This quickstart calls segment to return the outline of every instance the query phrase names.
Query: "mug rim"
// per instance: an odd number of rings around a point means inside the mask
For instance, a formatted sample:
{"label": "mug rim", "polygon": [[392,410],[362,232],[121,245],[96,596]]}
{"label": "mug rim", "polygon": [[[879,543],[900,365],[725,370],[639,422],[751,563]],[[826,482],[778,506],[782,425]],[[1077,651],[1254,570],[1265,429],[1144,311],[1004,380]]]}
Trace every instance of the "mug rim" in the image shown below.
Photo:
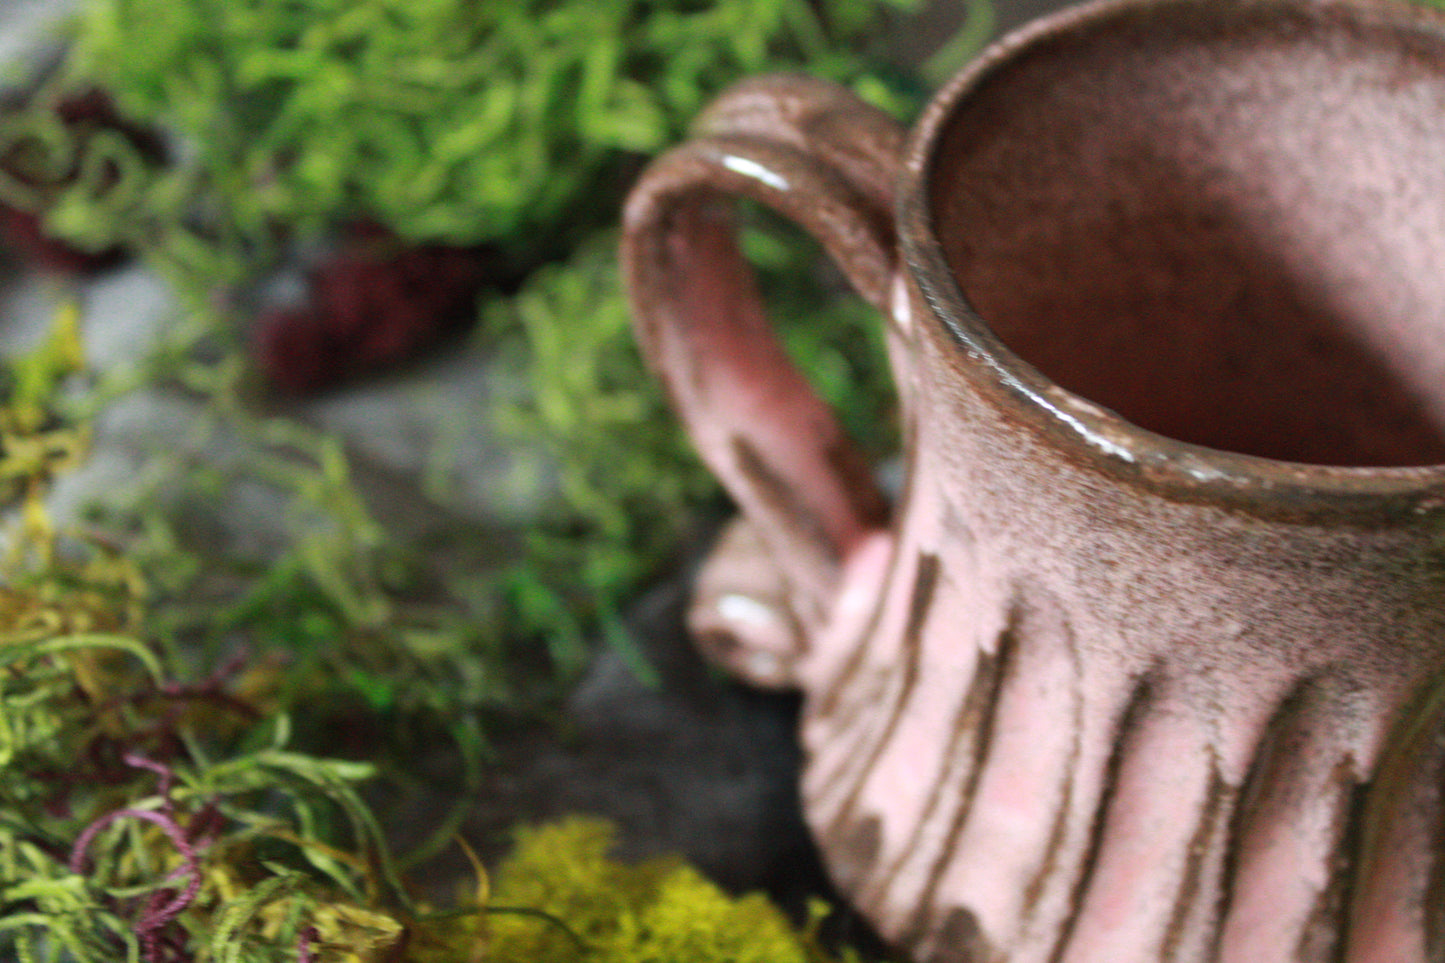
{"label": "mug rim", "polygon": [[916,285],[946,338],[958,351],[954,359],[974,372],[971,382],[990,403],[1043,437],[1043,442],[1074,463],[1170,499],[1221,505],[1257,516],[1288,521],[1407,521],[1445,508],[1445,463],[1413,466],[1354,466],[1294,462],[1228,451],[1172,438],[1145,428],[1053,382],[1002,342],[963,292],[944,253],[929,199],[939,148],[951,119],[973,92],[1011,62],[1044,42],[1123,15],[1165,8],[1279,9],[1321,18],[1331,10],[1371,17],[1378,22],[1429,30],[1445,42],[1445,13],[1416,2],[1369,0],[1092,0],[1030,21],[991,43],[933,96],[912,129],[902,155],[897,214],[903,269]]}

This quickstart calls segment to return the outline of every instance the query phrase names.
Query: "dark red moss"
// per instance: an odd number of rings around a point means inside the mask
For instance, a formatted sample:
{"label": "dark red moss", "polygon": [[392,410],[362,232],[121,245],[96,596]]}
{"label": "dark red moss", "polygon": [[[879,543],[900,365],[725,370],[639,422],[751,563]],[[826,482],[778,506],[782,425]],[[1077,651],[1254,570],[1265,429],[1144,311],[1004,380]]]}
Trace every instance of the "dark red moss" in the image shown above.
{"label": "dark red moss", "polygon": [[493,257],[487,249],[430,245],[406,246],[370,228],[358,229],[351,242],[309,274],[307,302],[298,307],[272,309],[258,320],[254,347],[260,369],[274,384],[296,393],[312,392],[405,359],[473,317],[476,297],[492,276]]}

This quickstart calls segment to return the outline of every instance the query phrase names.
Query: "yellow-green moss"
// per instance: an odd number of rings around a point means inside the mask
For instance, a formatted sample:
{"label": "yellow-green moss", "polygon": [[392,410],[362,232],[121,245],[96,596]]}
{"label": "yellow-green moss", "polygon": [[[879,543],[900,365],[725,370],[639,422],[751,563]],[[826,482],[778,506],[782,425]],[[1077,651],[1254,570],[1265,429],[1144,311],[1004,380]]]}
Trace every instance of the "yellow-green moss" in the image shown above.
{"label": "yellow-green moss", "polygon": [[[610,858],[615,836],[611,824],[588,818],[576,818],[519,832],[515,852],[499,871],[486,922],[488,933],[488,963],[532,963],[539,960],[597,963],[820,963],[825,959],[810,928],[797,928],[762,894],[729,895],[690,865],[673,858],[657,858],[629,865]],[[509,912],[511,906],[543,911],[547,917]]]}

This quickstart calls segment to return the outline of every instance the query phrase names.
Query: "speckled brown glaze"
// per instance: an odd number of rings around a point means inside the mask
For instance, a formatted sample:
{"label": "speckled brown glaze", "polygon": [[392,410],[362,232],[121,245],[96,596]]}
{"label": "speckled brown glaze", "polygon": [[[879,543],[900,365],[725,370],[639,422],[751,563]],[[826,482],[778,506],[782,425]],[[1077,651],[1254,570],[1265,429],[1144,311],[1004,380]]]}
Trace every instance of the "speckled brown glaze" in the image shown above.
{"label": "speckled brown glaze", "polygon": [[[838,89],[800,79],[759,79],[730,92],[701,119],[696,137],[652,166],[628,205],[623,259],[643,346],[704,454],[743,508],[701,577],[692,623],[707,651],[751,681],[804,690],[805,806],[837,881],[885,934],[919,959],[972,963],[1401,963],[1445,959],[1445,238],[1445,22],[1428,9],[1351,0],[1111,0],[1073,9],[1004,38],[936,96],[909,136]],[[777,346],[729,230],[729,195],[767,202],[817,235],[864,297],[883,309],[904,421],[906,478],[889,510],[862,460]]]}

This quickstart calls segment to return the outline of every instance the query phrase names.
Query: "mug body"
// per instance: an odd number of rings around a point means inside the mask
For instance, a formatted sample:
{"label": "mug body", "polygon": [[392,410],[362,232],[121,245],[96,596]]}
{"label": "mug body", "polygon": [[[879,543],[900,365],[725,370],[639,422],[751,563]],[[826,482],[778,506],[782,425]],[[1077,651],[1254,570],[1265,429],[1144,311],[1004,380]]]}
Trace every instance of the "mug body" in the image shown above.
{"label": "mug body", "polygon": [[804,667],[807,811],[840,880],[885,931],[926,958],[954,960],[1427,960],[1445,952],[1439,694],[1445,647],[1445,263],[1445,27],[1434,12],[1350,2],[1109,3],[1073,10],[1002,42],[934,101],[905,150],[898,225],[903,260],[892,310],[909,462],[890,553],[872,553],[844,578],[886,588],[880,604],[838,618]]}
{"label": "mug body", "polygon": [[[1445,958],[1445,262],[1445,16],[1423,7],[1361,0],[1105,0],[1065,11],[1000,40],[936,96],[906,140],[886,118],[837,90],[794,78],[743,85],[705,113],[692,140],[656,161],[629,199],[622,257],[642,346],[707,461],[736,497],[744,516],[705,569],[691,620],[705,649],[748,678],[803,690],[804,808],[837,883],[887,937],[919,959],[976,963],[1163,963],[1167,961],[1408,963]],[[737,193],[773,206],[817,236],[858,290],[884,312],[903,422],[905,481],[890,509],[824,407],[778,349],[732,238],[724,202]]]}

